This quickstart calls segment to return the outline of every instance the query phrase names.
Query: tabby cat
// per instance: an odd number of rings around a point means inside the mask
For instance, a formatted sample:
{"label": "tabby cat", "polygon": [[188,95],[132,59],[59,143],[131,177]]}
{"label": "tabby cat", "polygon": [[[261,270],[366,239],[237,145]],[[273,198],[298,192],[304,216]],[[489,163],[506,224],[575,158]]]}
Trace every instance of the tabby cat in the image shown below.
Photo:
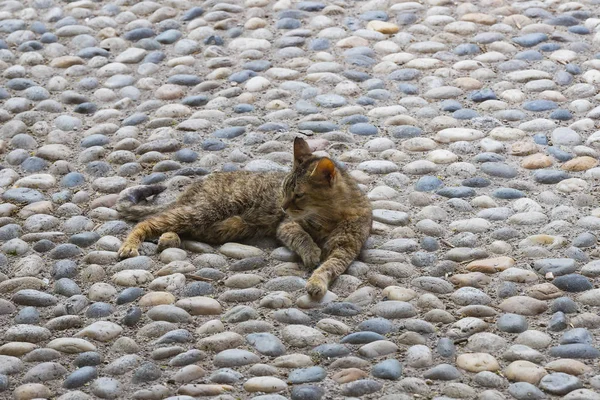
{"label": "tabby cat", "polygon": [[123,191],[117,203],[117,209],[124,218],[138,220],[150,214],[154,214],[136,225],[123,244],[118,253],[121,258],[137,256],[139,246],[147,238],[160,236],[158,243],[158,252],[170,247],[179,247],[181,243],[179,235],[212,244],[240,241],[257,236],[273,236],[298,254],[306,268],[315,269],[307,283],[306,289],[310,296],[319,300],[326,292],[330,283],[347,269],[348,265],[357,257],[370,232],[372,212],[370,202],[351,177],[328,157],[317,157],[312,154],[306,141],[297,137],[294,142],[294,161],[291,173],[259,173],[243,171],[215,173],[189,187],[176,202],[165,209],[147,203],[145,199],[166,189],[161,186],[142,186]]}

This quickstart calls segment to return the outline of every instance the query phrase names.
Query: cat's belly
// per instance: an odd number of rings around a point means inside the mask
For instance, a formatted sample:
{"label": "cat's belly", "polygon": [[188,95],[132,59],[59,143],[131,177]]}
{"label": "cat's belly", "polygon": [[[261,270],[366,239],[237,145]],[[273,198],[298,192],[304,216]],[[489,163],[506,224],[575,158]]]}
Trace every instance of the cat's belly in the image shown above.
{"label": "cat's belly", "polygon": [[240,241],[257,237],[274,237],[279,223],[277,213],[266,218],[262,218],[258,220],[251,218],[244,218],[240,216],[234,216],[218,222],[203,231],[191,229],[186,234],[196,240],[212,244],[219,244]]}

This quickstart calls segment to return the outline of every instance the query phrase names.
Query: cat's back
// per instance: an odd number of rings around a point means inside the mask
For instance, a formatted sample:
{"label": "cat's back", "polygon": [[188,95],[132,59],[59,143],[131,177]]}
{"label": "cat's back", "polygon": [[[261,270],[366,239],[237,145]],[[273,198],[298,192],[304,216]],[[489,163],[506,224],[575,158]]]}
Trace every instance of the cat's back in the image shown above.
{"label": "cat's back", "polygon": [[274,188],[279,189],[285,176],[285,173],[269,172],[232,171],[230,172],[217,172],[210,174],[202,183],[203,190],[218,191],[227,189],[233,191],[237,190],[244,192],[253,191],[253,188],[260,189]]}
{"label": "cat's back", "polygon": [[184,194],[180,197],[179,202],[192,203],[199,200],[206,201],[213,201],[217,202],[224,201],[228,202],[233,201],[237,202],[264,201],[268,199],[277,200],[285,173],[268,172],[232,171],[230,172],[216,172],[207,176],[201,181],[194,184],[188,188]]}

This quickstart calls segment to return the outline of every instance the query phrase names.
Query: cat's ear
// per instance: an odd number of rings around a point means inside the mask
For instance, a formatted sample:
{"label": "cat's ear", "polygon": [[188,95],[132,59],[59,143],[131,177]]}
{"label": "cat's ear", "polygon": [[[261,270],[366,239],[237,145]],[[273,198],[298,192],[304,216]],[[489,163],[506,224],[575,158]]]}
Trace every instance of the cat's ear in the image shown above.
{"label": "cat's ear", "polygon": [[312,156],[312,153],[307,143],[303,138],[297,137],[294,141],[294,165],[298,165],[302,163]]}
{"label": "cat's ear", "polygon": [[335,165],[331,159],[327,158],[323,158],[319,160],[311,174],[311,178],[312,178],[320,182],[323,182],[331,185],[336,175],[336,169]]}

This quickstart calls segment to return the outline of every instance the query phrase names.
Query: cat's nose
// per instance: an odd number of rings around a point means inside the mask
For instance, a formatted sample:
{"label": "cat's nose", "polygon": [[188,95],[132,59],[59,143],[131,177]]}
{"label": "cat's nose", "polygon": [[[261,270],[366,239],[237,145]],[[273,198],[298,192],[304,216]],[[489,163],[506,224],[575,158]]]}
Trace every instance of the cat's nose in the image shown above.
{"label": "cat's nose", "polygon": [[285,212],[289,207],[291,203],[291,200],[286,200],[282,205],[282,210]]}

